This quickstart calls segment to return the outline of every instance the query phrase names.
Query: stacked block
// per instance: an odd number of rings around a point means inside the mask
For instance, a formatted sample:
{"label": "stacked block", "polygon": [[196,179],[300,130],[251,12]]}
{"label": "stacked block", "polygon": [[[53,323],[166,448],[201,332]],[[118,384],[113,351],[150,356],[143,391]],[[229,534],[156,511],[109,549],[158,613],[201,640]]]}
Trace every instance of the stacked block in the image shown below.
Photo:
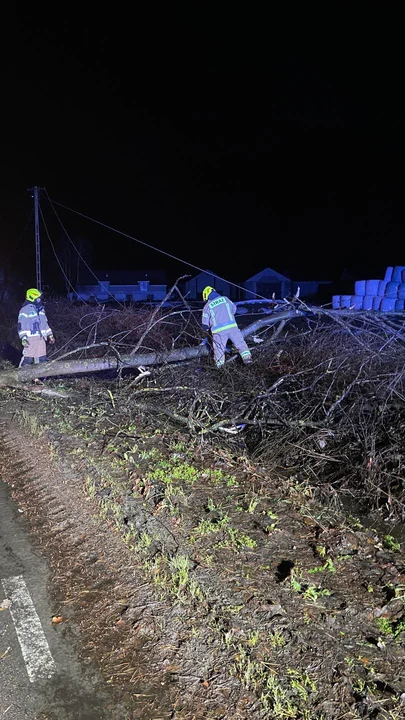
{"label": "stacked block", "polygon": [[332,299],[332,305],[333,309],[346,309],[389,312],[405,312],[405,266],[391,266],[386,269],[384,279],[377,279],[359,280],[355,282],[354,291],[354,295],[335,295]]}

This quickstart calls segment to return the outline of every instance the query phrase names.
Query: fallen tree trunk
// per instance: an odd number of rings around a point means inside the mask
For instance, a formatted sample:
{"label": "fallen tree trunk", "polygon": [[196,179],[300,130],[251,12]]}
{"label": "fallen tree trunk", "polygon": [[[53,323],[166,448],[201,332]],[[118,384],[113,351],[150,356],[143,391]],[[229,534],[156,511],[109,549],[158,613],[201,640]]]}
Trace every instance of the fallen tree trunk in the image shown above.
{"label": "fallen tree trunk", "polygon": [[296,317],[304,316],[305,312],[293,309],[292,309],[274,314],[274,316],[268,316],[264,318],[258,320],[241,330],[242,334],[245,339],[251,336],[259,330],[264,327],[273,325],[279,322],[290,320]]}
{"label": "fallen tree trunk", "polygon": [[[0,374],[0,387],[12,386],[16,387],[25,382],[38,378],[83,374],[98,372],[150,366],[185,361],[209,355],[211,350],[206,346],[187,347],[160,352],[137,353],[133,355],[127,354],[120,357],[114,356],[99,358],[58,361],[54,361],[28,366],[5,372]],[[242,333],[245,339],[264,327],[273,325],[293,318],[303,314],[299,311],[291,309],[257,321],[243,329]]]}

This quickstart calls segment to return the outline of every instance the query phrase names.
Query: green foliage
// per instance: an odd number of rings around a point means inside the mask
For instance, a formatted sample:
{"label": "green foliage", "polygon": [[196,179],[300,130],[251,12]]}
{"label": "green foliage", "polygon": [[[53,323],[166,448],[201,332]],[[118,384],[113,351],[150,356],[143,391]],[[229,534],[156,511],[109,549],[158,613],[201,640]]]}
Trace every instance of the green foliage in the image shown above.
{"label": "green foliage", "polygon": [[214,521],[207,519],[202,520],[199,524],[190,538],[192,542],[197,541],[195,540],[211,533],[218,533],[229,523],[229,517],[226,513],[224,516]]}
{"label": "green foliage", "polygon": [[232,549],[237,552],[242,548],[255,548],[257,544],[256,541],[246,534],[236,529],[229,526],[225,526],[225,531],[228,537],[223,540],[215,545],[216,548],[228,548]]}
{"label": "green foliage", "polygon": [[275,631],[270,633],[268,640],[270,647],[275,648],[273,649],[283,647],[286,643],[286,641],[283,635],[277,630]]}
{"label": "green foliage", "polygon": [[28,430],[31,435],[41,437],[47,428],[49,430],[48,426],[41,423],[36,414],[33,414],[24,408],[17,411],[16,415],[21,425],[25,426]]}
{"label": "green foliage", "polygon": [[384,536],[383,540],[383,544],[385,548],[393,551],[396,552],[400,551],[400,543],[396,541],[394,537],[393,536],[388,534]]}
{"label": "green foliage", "polygon": [[292,569],[290,577],[290,581],[291,587],[295,592],[300,593],[302,589],[302,585],[301,584],[297,578],[297,572],[293,570]]}
{"label": "green foliage", "polygon": [[377,626],[381,632],[385,635],[391,635],[395,638],[398,638],[399,635],[405,631],[405,618],[401,618],[400,620],[393,621],[386,618],[377,618],[375,621]]}
{"label": "green foliage", "polygon": [[316,683],[312,680],[307,671],[299,671],[295,669],[288,668],[287,671],[288,676],[291,678],[291,687],[295,689],[303,700],[306,702],[308,699],[308,692],[317,692],[317,688]]}
{"label": "green foliage", "polygon": [[229,487],[237,487],[238,485],[236,478],[232,475],[225,474],[221,469],[215,469],[209,468],[204,470],[203,471],[203,475],[207,477],[214,486],[221,485],[225,485]]}
{"label": "green foliage", "polygon": [[293,569],[291,572],[290,579],[291,588],[305,599],[315,602],[319,598],[323,596],[328,596],[331,594],[329,590],[320,588],[314,585],[306,585],[303,580],[302,573],[298,570]]}
{"label": "green foliage", "polygon": [[328,558],[324,564],[324,565],[307,570],[308,574],[313,574],[321,572],[328,570],[329,572],[334,573],[336,572],[336,569],[331,558]]}
{"label": "green foliage", "polygon": [[177,516],[181,513],[178,506],[180,502],[185,505],[187,504],[187,497],[182,489],[178,487],[174,488],[171,484],[168,484],[165,489],[164,498],[162,502],[162,507],[167,508],[171,515]]}
{"label": "green foliage", "polygon": [[149,475],[150,480],[156,480],[168,484],[172,484],[177,481],[192,485],[193,485],[198,478],[199,474],[198,469],[191,464],[186,462],[179,462],[177,458],[172,456],[171,460],[161,459],[155,466],[154,470]]}
{"label": "green foliage", "polygon": [[159,453],[158,449],[154,447],[150,448],[152,449],[147,450],[143,450],[139,452],[139,459],[142,460],[149,460],[155,458]]}
{"label": "green foliage", "polygon": [[355,517],[349,514],[347,517],[347,523],[350,528],[355,531],[358,530],[363,530],[363,525],[358,518]]}
{"label": "green foliage", "polygon": [[95,483],[93,479],[89,475],[85,478],[84,487],[85,485],[85,490],[88,496],[92,499],[94,499],[96,490],[95,487]]}
{"label": "green foliage", "polygon": [[199,601],[203,599],[203,593],[194,578],[190,577],[190,565],[188,556],[178,554],[169,559],[164,555],[158,555],[150,561],[145,561],[144,568],[150,576],[157,587],[161,590],[164,597],[171,597],[182,603],[191,598]]}
{"label": "green foliage", "polygon": [[320,597],[325,596],[330,596],[331,592],[327,589],[321,589],[313,585],[311,585],[305,590],[303,595],[304,599],[310,600],[314,602]]}
{"label": "green foliage", "polygon": [[228,606],[224,606],[223,611],[226,613],[233,615],[237,615],[243,609],[244,605],[226,605]]}
{"label": "green foliage", "polygon": [[181,441],[177,441],[170,443],[170,450],[173,452],[177,452],[182,453],[186,452],[187,449],[185,443]]}
{"label": "green foliage", "polygon": [[139,544],[142,549],[146,549],[149,548],[152,543],[152,537],[145,531],[141,533],[140,537]]}
{"label": "green foliage", "polygon": [[250,648],[254,648],[258,643],[260,638],[260,632],[257,630],[249,634],[249,635],[246,641],[247,644]]}
{"label": "green foliage", "polygon": [[258,496],[253,496],[249,501],[248,508],[247,506],[247,511],[249,514],[253,514],[259,502],[260,498],[256,497]]}
{"label": "green foliage", "polygon": [[258,695],[261,709],[265,713],[264,717],[274,720],[283,720],[289,718],[299,720],[313,720],[310,707],[311,695],[317,693],[316,684],[305,670],[287,669],[287,676],[279,676],[273,668],[270,660],[259,660],[251,656],[251,648],[240,644],[236,647],[235,660],[232,669],[232,673],[239,677],[246,689],[254,692]]}
{"label": "green foliage", "polygon": [[178,598],[180,598],[189,582],[189,560],[187,556],[178,554],[169,560],[169,567],[172,574],[171,579],[172,587],[171,592]]}

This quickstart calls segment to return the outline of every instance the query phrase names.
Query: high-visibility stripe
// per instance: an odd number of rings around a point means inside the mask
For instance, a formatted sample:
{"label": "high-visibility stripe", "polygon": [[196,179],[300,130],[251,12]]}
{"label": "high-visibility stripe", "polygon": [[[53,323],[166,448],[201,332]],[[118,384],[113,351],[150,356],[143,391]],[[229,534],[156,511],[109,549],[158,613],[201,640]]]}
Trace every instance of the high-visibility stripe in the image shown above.
{"label": "high-visibility stripe", "polygon": [[233,321],[233,314],[231,310],[231,307],[229,303],[226,304],[228,314],[230,321]]}
{"label": "high-visibility stripe", "polygon": [[38,310],[38,311],[34,309],[35,310],[31,310],[27,313],[26,313],[21,310],[19,313],[19,314],[24,316],[27,317],[34,317],[40,315],[45,315],[45,311],[43,310]]}
{"label": "high-visibility stripe", "polygon": [[235,322],[232,323],[223,325],[221,325],[216,327],[212,329],[212,333],[214,334],[220,332],[220,331],[229,329],[237,327],[237,323]]}
{"label": "high-visibility stripe", "polygon": [[215,314],[213,309],[209,306],[209,312],[211,319],[211,325],[214,325],[215,321]]}
{"label": "high-visibility stripe", "polygon": [[25,336],[32,337],[42,337],[42,333],[40,332],[33,332],[30,330],[21,330],[23,331],[19,331],[19,337],[21,338]]}

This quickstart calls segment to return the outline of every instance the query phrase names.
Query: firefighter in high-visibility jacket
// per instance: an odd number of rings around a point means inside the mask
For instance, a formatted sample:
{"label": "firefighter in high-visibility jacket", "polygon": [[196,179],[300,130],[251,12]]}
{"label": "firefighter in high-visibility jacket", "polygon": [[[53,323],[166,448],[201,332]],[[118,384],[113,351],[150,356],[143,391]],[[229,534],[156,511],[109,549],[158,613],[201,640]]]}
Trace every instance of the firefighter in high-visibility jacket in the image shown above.
{"label": "firefighter in high-visibility jacket", "polygon": [[202,314],[202,326],[206,331],[211,333],[212,337],[214,357],[215,363],[218,368],[223,366],[225,362],[225,353],[228,340],[232,343],[238,352],[244,364],[250,364],[252,361],[251,353],[235,320],[236,307],[230,299],[217,293],[213,287],[207,286],[203,291],[202,295],[205,302]]}
{"label": "firefighter in high-visibility jacket", "polygon": [[42,294],[37,288],[29,288],[26,293],[26,299],[19,312],[18,319],[18,334],[23,347],[23,352],[19,367],[31,364],[35,364],[47,361],[46,340],[52,345],[55,341],[52,330],[49,326],[43,305]]}

